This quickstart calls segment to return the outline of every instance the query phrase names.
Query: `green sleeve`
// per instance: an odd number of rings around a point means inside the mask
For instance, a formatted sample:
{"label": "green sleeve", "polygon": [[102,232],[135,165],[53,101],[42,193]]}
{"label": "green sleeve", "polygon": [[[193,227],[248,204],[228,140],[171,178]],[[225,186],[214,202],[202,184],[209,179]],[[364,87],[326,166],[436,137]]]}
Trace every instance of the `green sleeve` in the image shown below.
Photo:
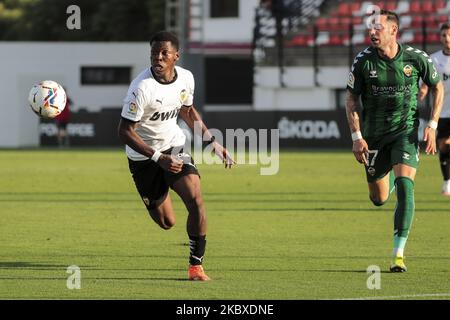
{"label": "green sleeve", "polygon": [[423,56],[421,55],[419,59],[420,59],[420,76],[425,84],[430,87],[434,86],[440,81],[440,77],[432,60],[427,54],[427,56]]}
{"label": "green sleeve", "polygon": [[355,59],[355,61],[350,72],[348,77],[347,88],[351,93],[356,95],[360,95],[364,86],[364,79],[361,68],[362,63],[358,60]]}

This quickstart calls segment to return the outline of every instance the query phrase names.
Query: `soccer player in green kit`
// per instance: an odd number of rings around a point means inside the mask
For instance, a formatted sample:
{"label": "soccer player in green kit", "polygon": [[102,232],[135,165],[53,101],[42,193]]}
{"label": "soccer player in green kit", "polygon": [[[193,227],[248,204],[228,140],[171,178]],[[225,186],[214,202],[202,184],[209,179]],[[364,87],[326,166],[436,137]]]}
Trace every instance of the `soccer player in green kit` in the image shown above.
{"label": "soccer player in green kit", "polygon": [[[390,272],[403,272],[407,271],[403,253],[414,216],[414,180],[419,161],[419,141],[418,137],[419,117],[417,105],[418,84],[420,77],[433,93],[433,105],[429,122],[424,131],[425,150],[427,154],[436,154],[436,129],[443,101],[443,85],[432,61],[425,52],[397,42],[397,35],[399,27],[399,19],[396,13],[382,10],[372,14],[369,18],[369,34],[371,46],[358,54],[355,58],[349,77],[347,87],[346,111],[349,126],[352,133],[353,146],[352,151],[357,161],[365,165],[370,200],[377,206],[383,205],[388,199],[391,192],[396,188],[397,200],[394,216],[394,240],[393,261],[390,267]],[[362,130],[361,132],[358,112],[360,97],[362,104]]]}

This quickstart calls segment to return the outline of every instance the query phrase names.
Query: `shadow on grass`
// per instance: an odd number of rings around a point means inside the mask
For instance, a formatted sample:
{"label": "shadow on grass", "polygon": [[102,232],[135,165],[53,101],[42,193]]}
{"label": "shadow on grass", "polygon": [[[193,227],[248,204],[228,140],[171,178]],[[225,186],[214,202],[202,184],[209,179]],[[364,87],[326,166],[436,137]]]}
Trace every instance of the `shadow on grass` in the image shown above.
{"label": "shadow on grass", "polygon": [[50,264],[44,264],[25,262],[5,262],[0,261],[0,269],[31,269],[40,270],[52,268],[66,268],[70,265]]}
{"label": "shadow on grass", "polygon": [[[303,272],[312,272],[335,273],[361,273],[366,274],[368,273],[367,270],[359,270],[361,269],[355,270],[347,270],[337,269],[333,270],[329,269],[318,269],[312,270],[314,269],[310,269],[308,270],[300,270]],[[385,270],[381,270],[380,273],[388,273],[390,274],[392,272]]]}

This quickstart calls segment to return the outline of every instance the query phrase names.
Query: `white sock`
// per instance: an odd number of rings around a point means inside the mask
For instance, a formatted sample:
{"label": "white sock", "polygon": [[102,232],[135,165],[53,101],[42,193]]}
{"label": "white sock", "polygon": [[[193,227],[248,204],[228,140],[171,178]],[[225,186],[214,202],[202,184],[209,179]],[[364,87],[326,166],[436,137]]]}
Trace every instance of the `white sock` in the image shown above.
{"label": "white sock", "polygon": [[395,257],[399,257],[397,256],[403,257],[404,253],[404,249],[398,248],[394,248],[393,251],[393,256]]}

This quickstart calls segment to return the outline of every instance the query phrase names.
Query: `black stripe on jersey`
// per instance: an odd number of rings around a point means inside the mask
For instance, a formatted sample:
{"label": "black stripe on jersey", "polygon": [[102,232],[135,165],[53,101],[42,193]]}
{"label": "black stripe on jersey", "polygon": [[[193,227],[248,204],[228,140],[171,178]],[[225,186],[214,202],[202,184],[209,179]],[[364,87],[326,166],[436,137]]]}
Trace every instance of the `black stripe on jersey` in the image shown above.
{"label": "black stripe on jersey", "polygon": [[[386,80],[389,85],[396,85],[400,86],[404,84],[404,77],[397,77],[398,71],[396,68],[396,61],[391,62],[386,62]],[[392,116],[395,111],[396,105],[396,100],[395,96],[393,97],[389,97],[386,99],[385,114],[386,118],[384,123],[383,132],[388,128],[391,127]]]}
{"label": "black stripe on jersey", "polygon": [[121,115],[121,119],[132,123],[138,123],[140,120],[137,121],[131,120],[122,116]]}

